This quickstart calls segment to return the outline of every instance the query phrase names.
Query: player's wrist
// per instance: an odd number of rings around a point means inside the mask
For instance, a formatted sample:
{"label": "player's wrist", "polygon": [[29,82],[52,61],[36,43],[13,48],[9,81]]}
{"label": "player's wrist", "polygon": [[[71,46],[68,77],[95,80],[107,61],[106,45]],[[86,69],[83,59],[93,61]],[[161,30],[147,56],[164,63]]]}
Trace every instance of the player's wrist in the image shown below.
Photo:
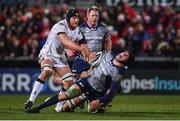
{"label": "player's wrist", "polygon": [[82,54],[84,52],[84,48],[83,47],[79,47],[79,50]]}

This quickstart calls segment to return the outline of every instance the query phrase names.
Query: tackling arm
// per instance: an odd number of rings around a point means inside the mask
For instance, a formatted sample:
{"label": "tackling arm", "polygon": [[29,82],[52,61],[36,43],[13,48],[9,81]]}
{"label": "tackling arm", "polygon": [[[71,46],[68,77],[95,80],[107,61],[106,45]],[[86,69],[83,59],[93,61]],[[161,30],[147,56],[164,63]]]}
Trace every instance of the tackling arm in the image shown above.
{"label": "tackling arm", "polygon": [[69,49],[71,49],[81,52],[82,54],[85,58],[89,58],[89,55],[90,53],[88,49],[84,47],[77,44],[70,40],[66,33],[60,33],[59,36],[61,41],[63,45]]}
{"label": "tackling arm", "polygon": [[59,36],[61,41],[63,45],[69,49],[73,49],[74,50],[82,52],[80,51],[82,51],[82,47],[70,40],[66,33],[60,33]]}

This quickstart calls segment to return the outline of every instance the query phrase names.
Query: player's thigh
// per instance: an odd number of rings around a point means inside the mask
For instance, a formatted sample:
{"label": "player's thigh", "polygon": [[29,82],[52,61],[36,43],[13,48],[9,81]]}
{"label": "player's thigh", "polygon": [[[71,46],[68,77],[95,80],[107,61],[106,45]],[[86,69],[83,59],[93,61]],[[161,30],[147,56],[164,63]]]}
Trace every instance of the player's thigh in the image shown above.
{"label": "player's thigh", "polygon": [[54,68],[54,71],[61,77],[68,73],[71,73],[70,67],[69,66],[65,66],[63,67],[58,67]]}
{"label": "player's thigh", "polygon": [[[71,78],[71,71],[69,67],[70,66],[66,66],[62,67],[59,67],[54,69],[53,77],[53,81],[54,80],[59,83],[59,82],[64,84],[64,86],[66,89],[72,85],[74,81],[74,78]],[[66,78],[63,78],[64,77]]]}
{"label": "player's thigh", "polygon": [[41,66],[41,73],[38,78],[42,79],[40,80],[45,80],[52,74],[53,70],[52,68],[53,64],[52,60],[48,59],[43,59],[40,64]]}

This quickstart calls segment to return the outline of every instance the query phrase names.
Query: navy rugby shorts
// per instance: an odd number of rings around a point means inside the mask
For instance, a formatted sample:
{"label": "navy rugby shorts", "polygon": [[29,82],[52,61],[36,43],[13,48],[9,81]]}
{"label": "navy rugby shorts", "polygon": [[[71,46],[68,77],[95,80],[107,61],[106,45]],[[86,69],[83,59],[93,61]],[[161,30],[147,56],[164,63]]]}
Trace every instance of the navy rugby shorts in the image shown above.
{"label": "navy rugby shorts", "polygon": [[75,83],[80,87],[80,88],[83,93],[85,93],[85,95],[86,95],[88,100],[91,101],[97,99],[101,97],[106,93],[102,92],[99,92],[93,89],[90,85],[87,80],[87,78],[84,78]]}

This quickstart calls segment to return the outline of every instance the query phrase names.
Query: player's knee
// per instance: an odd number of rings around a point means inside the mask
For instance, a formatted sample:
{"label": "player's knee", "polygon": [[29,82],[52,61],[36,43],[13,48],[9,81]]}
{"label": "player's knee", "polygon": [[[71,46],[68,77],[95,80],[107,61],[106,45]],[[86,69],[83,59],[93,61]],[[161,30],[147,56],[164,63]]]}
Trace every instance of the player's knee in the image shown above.
{"label": "player's knee", "polygon": [[72,86],[65,92],[69,99],[73,99],[71,98],[75,97],[79,95],[78,91],[74,85]]}
{"label": "player's knee", "polygon": [[67,73],[60,78],[60,79],[65,82],[71,81],[75,82],[76,80],[75,75],[72,73]]}
{"label": "player's knee", "polygon": [[53,70],[51,65],[50,64],[46,64],[42,66],[41,69],[42,71],[40,76],[42,77],[40,78],[46,79],[51,75]]}
{"label": "player's knee", "polygon": [[75,80],[76,82],[75,75],[71,73],[69,73],[65,74],[65,75],[61,77],[61,79],[64,85],[64,88],[67,89],[74,84]]}

